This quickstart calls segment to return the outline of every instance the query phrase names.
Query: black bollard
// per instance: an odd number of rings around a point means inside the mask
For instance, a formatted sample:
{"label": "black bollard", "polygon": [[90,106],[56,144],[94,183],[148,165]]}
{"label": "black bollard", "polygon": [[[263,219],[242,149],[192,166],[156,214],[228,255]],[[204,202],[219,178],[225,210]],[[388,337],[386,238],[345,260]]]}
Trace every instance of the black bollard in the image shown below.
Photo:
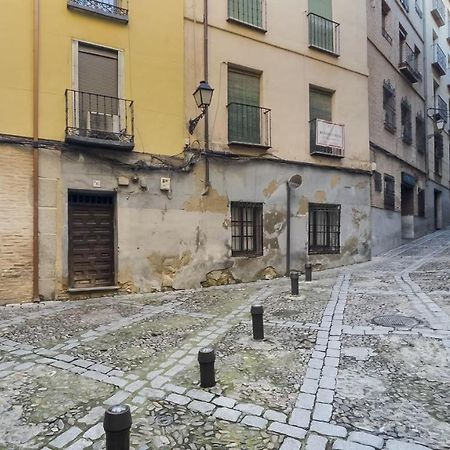
{"label": "black bollard", "polygon": [[312,281],[312,264],[310,263],[306,263],[305,266],[305,281]]}
{"label": "black bollard", "polygon": [[255,305],[251,307],[252,322],[253,332],[253,340],[264,340],[264,333],[263,314],[264,310],[262,305]]}
{"label": "black bollard", "polygon": [[201,387],[206,388],[214,387],[216,385],[215,376],[215,370],[214,366],[215,358],[215,354],[214,349],[210,348],[202,348],[198,353],[198,360],[200,367],[200,383]]}
{"label": "black bollard", "polygon": [[105,412],[103,425],[104,427],[106,438],[106,450],[130,450],[130,430],[132,422],[130,409],[128,405],[116,405],[111,407]]}
{"label": "black bollard", "polygon": [[292,271],[290,272],[291,286],[291,295],[299,295],[299,273],[296,271]]}

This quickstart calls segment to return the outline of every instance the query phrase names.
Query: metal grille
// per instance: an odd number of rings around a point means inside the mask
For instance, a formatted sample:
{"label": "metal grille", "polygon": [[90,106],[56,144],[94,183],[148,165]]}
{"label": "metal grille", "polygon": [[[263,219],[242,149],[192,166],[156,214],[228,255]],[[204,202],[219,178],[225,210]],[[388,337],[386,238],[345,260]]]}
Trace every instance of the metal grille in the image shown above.
{"label": "metal grille", "polygon": [[310,203],[309,206],[309,254],[335,254],[340,253],[340,223],[341,205],[319,204]]}
{"label": "metal grille", "polygon": [[401,105],[401,111],[402,133],[402,141],[411,146],[412,142],[412,125],[411,110],[411,106],[407,99],[403,99]]}
{"label": "metal grille", "polygon": [[374,187],[376,192],[382,192],[382,180],[381,173],[374,171],[373,174],[374,183]]}
{"label": "metal grille", "polygon": [[425,122],[423,117],[420,113],[416,117],[416,147],[418,152],[420,153],[424,153],[426,148],[426,141]]}
{"label": "metal grille", "polygon": [[309,46],[316,49],[321,50],[339,57],[340,51],[340,24],[331,20],[313,13],[308,13],[309,37]]}
{"label": "metal grille", "polygon": [[376,317],[371,321],[375,324],[380,326],[396,328],[412,328],[420,323],[416,318],[399,315],[388,315],[386,316],[380,316]]}
{"label": "metal grille", "polygon": [[329,147],[317,145],[316,141],[317,125],[317,119],[315,119],[310,121],[310,154],[317,154],[336,157],[343,158],[344,156],[344,149],[336,147]]}
{"label": "metal grille", "polygon": [[260,203],[253,203],[231,202],[232,248],[232,256],[259,256],[263,254],[262,236],[263,232],[262,227],[263,217],[263,205]]}
{"label": "metal grille", "polygon": [[433,59],[432,66],[436,69],[437,73],[441,76],[445,74],[447,66],[446,61],[446,57],[444,52],[438,43],[433,44]]}
{"label": "metal grille", "polygon": [[384,205],[385,209],[394,210],[395,210],[395,178],[389,175],[384,175]]}
{"label": "metal grille", "polygon": [[396,100],[395,90],[388,84],[384,82],[383,89],[383,106],[385,114],[384,125],[387,130],[395,134],[396,128],[396,109],[395,98]]}
{"label": "metal grille", "polygon": [[115,0],[105,0],[101,1],[95,0],[68,0],[68,6],[77,7],[93,11],[101,14],[105,14],[113,16],[117,16],[125,19],[128,15],[128,9],[120,6],[126,6],[123,1]]}

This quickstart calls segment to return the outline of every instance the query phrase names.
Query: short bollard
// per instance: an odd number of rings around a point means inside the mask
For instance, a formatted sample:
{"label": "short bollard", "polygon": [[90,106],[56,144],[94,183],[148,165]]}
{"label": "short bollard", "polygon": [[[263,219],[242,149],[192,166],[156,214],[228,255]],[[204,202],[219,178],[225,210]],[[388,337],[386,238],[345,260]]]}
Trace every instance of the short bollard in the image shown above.
{"label": "short bollard", "polygon": [[215,375],[215,370],[214,366],[215,360],[215,354],[214,349],[210,348],[202,348],[198,353],[198,360],[200,367],[200,384],[202,388],[208,388],[216,386]]}
{"label": "short bollard", "polygon": [[306,263],[305,266],[305,281],[312,281],[312,264],[310,263]]}
{"label": "short bollard", "polygon": [[264,310],[262,305],[255,305],[251,307],[252,322],[253,332],[253,340],[264,340],[264,333],[263,314]]}
{"label": "short bollard", "polygon": [[296,271],[292,271],[290,272],[291,288],[291,295],[299,295],[299,273]]}
{"label": "short bollard", "polygon": [[104,427],[106,438],[106,450],[130,450],[130,430],[132,422],[130,409],[128,405],[116,405],[111,407],[105,412],[103,425]]}

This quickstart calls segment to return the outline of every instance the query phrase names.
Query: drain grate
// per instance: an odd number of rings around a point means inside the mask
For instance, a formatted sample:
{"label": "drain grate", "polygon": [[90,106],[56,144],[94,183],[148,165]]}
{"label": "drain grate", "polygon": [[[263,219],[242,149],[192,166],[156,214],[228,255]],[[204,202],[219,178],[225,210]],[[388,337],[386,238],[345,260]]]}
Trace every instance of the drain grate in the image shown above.
{"label": "drain grate", "polygon": [[375,324],[380,326],[396,328],[404,327],[411,328],[419,324],[419,320],[415,319],[414,317],[410,317],[399,315],[387,315],[385,316],[380,316],[376,317],[371,321]]}

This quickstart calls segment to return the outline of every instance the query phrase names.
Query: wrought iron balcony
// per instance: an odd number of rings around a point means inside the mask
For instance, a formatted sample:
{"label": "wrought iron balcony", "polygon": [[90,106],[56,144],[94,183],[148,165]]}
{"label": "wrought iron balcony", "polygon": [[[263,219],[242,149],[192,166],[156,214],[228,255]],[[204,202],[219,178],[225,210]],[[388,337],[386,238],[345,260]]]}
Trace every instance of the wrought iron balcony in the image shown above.
{"label": "wrought iron balcony", "polygon": [[447,121],[448,119],[448,106],[444,99],[439,95],[436,95],[434,99],[435,110],[434,117],[437,120],[442,119]]}
{"label": "wrought iron balcony", "polygon": [[66,100],[66,142],[91,146],[115,148],[119,149],[130,150],[134,149],[134,118],[133,101],[91,93],[72,90],[66,90],[65,96]]}
{"label": "wrought iron balcony", "polygon": [[228,0],[228,21],[237,23],[262,31],[266,31],[267,27],[266,0]]}
{"label": "wrought iron balcony", "polygon": [[444,51],[441,48],[437,42],[433,46],[433,60],[432,65],[436,72],[441,76],[445,75],[447,69],[446,58]]}
{"label": "wrought iron balcony", "polygon": [[422,76],[419,71],[418,66],[418,60],[417,56],[413,50],[404,42],[401,49],[401,58],[399,66],[400,71],[410,83],[415,83],[422,80]]}
{"label": "wrought iron balcony", "polygon": [[318,126],[318,122],[321,122],[325,123],[325,121],[319,121],[319,119],[314,119],[309,122],[310,124],[310,154],[313,155],[331,156],[334,157],[343,158],[344,156],[343,138],[344,132],[343,125],[333,124],[329,123],[329,127],[339,128],[338,130],[342,136],[342,147],[334,146],[319,145],[318,143],[321,140],[318,134],[319,130]]}
{"label": "wrought iron balcony", "polygon": [[271,110],[266,108],[250,105],[238,103],[230,103],[228,106],[228,137],[229,145],[239,145],[269,148],[271,147]]}
{"label": "wrought iron balcony", "polygon": [[105,0],[101,1],[95,0],[67,0],[67,7],[70,9],[88,13],[116,20],[124,23],[128,23],[128,0]]}
{"label": "wrought iron balcony", "polygon": [[340,52],[340,24],[328,19],[310,12],[308,15],[309,37],[309,47],[326,52],[335,56],[339,56]]}
{"label": "wrought iron balcony", "polygon": [[433,16],[438,26],[442,27],[445,23],[446,17],[446,9],[444,4],[442,0],[433,0],[432,5],[431,13]]}

